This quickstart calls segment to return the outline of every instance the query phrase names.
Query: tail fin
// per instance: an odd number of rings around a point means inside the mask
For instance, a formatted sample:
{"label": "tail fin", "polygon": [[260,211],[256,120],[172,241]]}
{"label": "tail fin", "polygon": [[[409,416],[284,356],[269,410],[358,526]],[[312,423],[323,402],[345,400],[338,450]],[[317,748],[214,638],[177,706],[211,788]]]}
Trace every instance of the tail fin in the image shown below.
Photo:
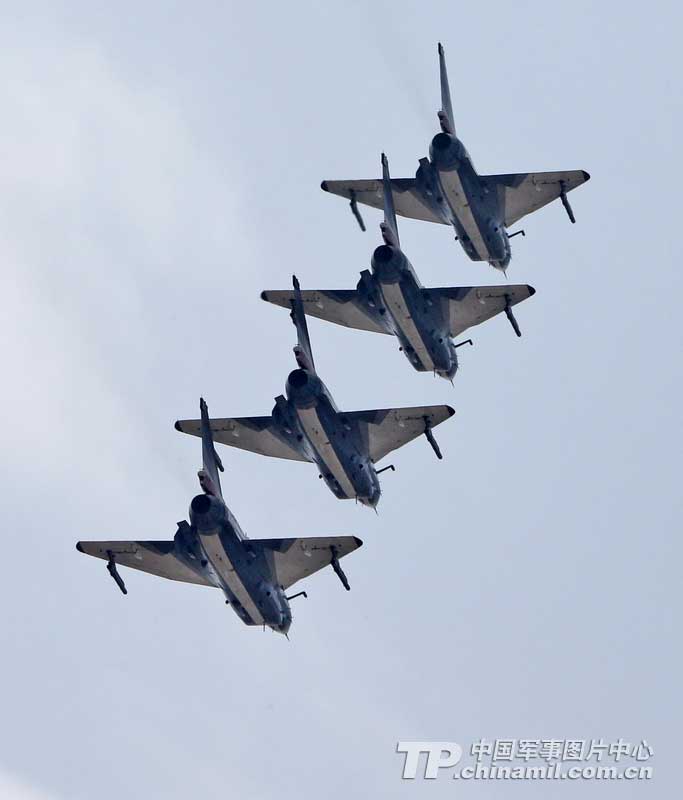
{"label": "tail fin", "polygon": [[387,244],[400,248],[400,243],[392,190],[387,156],[383,152],[381,158],[383,175],[384,221],[380,226],[384,240]]}
{"label": "tail fin", "polygon": [[441,126],[443,132],[455,135],[455,126],[446,66],[445,59],[444,48],[440,42],[438,48],[440,71],[441,101],[441,109],[438,114]]}
{"label": "tail fin", "polygon": [[299,367],[315,372],[315,368],[304,309],[299,282],[296,276],[293,276],[294,298],[291,302],[291,311],[290,315],[297,330],[298,341],[297,345],[294,349],[295,356]]}
{"label": "tail fin", "polygon": [[215,449],[207,405],[203,398],[200,398],[202,453],[203,467],[198,474],[201,486],[204,492],[222,499],[222,492],[220,482],[219,471],[224,471],[222,463]]}

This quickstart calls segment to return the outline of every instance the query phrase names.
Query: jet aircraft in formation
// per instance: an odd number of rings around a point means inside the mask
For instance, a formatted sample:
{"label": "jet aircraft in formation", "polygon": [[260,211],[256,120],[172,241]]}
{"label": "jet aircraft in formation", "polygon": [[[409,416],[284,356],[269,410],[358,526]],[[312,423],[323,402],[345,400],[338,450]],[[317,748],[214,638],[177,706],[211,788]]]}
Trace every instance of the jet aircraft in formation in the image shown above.
{"label": "jet aircraft in formation", "polygon": [[[220,443],[274,457],[316,463],[320,475],[338,499],[355,499],[368,506],[376,508],[381,492],[378,475],[393,464],[378,470],[375,464],[391,452],[424,433],[439,459],[442,455],[432,433],[433,428],[453,415],[454,411],[450,406],[444,405],[342,412],[338,408],[325,384],[316,372],[299,283],[295,276],[293,280],[294,291],[289,301],[292,319],[297,331],[298,343],[294,350],[298,367],[288,375],[285,388],[286,396],[277,396],[271,416],[212,419],[211,424],[214,438]],[[201,435],[201,420],[181,420],[176,422],[176,430],[197,436]]]}
{"label": "jet aircraft in formation", "polygon": [[351,588],[338,560],[361,547],[362,541],[354,536],[259,539],[248,539],[223,498],[219,473],[224,469],[214,447],[206,402],[200,401],[203,466],[198,475],[202,492],[192,499],[189,510],[190,522],[179,521],[174,539],[161,541],[79,541],[76,548],[82,553],[107,560],[107,568],[123,593],[128,591],[116,567],[126,566],[172,580],[219,588],[223,591],[227,602],[245,624],[267,626],[279,633],[287,634],[292,620],[289,600],[306,592],[286,596],[286,590],[303,578],[327,566],[332,567],[346,589]]}
{"label": "jet aircraft in formation", "polygon": [[[401,249],[387,158],[382,153],[384,221],[379,225],[384,242],[374,250],[371,261],[371,271],[363,270],[355,290],[309,290],[301,293],[304,311],[310,315],[348,327],[392,335],[398,338],[401,350],[417,371],[430,371],[452,381],[458,367],[457,346],[452,339],[472,327],[504,311],[518,336],[522,334],[510,308],[534,294],[536,290],[527,285],[427,288],[422,287],[410,262]],[[263,291],[261,299],[288,308],[294,299],[292,291]],[[472,343],[470,339],[460,344]]]}
{"label": "jet aircraft in formation", "polygon": [[[438,113],[441,131],[433,137],[429,150],[429,157],[420,158],[415,178],[391,179],[395,208],[399,215],[431,222],[453,225],[457,239],[470,259],[477,261],[487,261],[497,269],[506,270],[511,258],[510,238],[524,231],[509,234],[507,229],[528,214],[560,197],[572,224],[575,218],[567,197],[567,193],[589,180],[589,174],[584,170],[490,175],[478,175],[464,144],[457,136],[443,48],[439,43],[438,50],[440,70],[441,108]],[[363,230],[366,230],[356,204],[361,203],[381,209],[383,205],[382,180],[324,180],[321,185],[322,190],[350,199],[352,210]]]}
{"label": "jet aircraft in formation", "polygon": [[107,561],[107,569],[123,593],[128,593],[117,566],[126,566],[177,581],[218,587],[244,624],[266,626],[286,635],[292,620],[289,600],[305,593],[285,594],[300,579],[330,565],[348,591],[350,585],[338,561],[363,544],[356,536],[248,540],[223,498],[219,473],[223,469],[214,441],[271,457],[316,463],[321,478],[338,499],[353,499],[376,509],[381,493],[378,475],[395,466],[376,467],[389,453],[423,434],[440,460],[442,456],[432,430],[455,413],[451,407],[442,405],[341,412],[316,370],[305,314],[348,327],[395,336],[413,368],[452,379],[458,367],[457,347],[453,339],[472,327],[504,311],[517,335],[522,335],[511,308],[535,293],[529,285],[424,288],[400,245],[396,215],[451,225],[468,257],[505,271],[511,259],[510,238],[508,228],[523,217],[559,197],[573,223],[575,219],[566,194],[590,178],[584,170],[480,176],[456,133],[443,47],[438,45],[442,105],[438,114],[441,130],[432,140],[429,158],[421,158],[415,179],[392,179],[383,153],[381,180],[322,181],[322,189],[348,198],[362,230],[366,230],[357,203],[384,209],[384,220],[380,226],[383,243],[373,251],[370,270],[363,270],[355,290],[302,290],[294,276],[293,291],[265,290],[260,297],[268,302],[288,308],[297,332],[296,367],[288,376],[284,395],[277,396],[271,416],[210,419],[205,401],[200,399],[200,419],[176,421],[176,430],[202,438],[203,467],[198,474],[202,492],[191,500],[188,521],[180,521],[172,541],[79,541],[77,550]]}

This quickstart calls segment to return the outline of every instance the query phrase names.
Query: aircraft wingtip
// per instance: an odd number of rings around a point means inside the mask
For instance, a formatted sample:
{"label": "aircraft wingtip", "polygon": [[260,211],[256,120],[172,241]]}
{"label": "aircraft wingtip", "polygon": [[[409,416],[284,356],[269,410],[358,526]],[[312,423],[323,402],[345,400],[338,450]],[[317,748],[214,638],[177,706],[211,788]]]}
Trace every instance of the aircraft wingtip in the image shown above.
{"label": "aircraft wingtip", "polygon": [[448,405],[446,407],[449,417],[452,417],[455,413],[455,409]]}
{"label": "aircraft wingtip", "polygon": [[83,553],[84,551],[82,545],[82,544],[80,541],[76,543],[76,548],[79,552]]}
{"label": "aircraft wingtip", "polygon": [[358,537],[354,536],[353,538],[358,548],[362,546],[363,545],[363,541]]}
{"label": "aircraft wingtip", "polygon": [[584,176],[584,181],[587,182],[591,177],[589,173],[587,171],[583,170],[582,169],[583,178]]}
{"label": "aircraft wingtip", "polygon": [[328,185],[326,180],[323,180],[320,185],[320,188],[324,191],[329,191]]}
{"label": "aircraft wingtip", "polygon": [[533,296],[536,292],[535,288],[530,285],[527,285],[528,293],[529,291],[529,296]]}
{"label": "aircraft wingtip", "polygon": [[268,294],[266,290],[265,290],[260,293],[260,299],[267,301],[268,299],[267,294]]}
{"label": "aircraft wingtip", "polygon": [[182,432],[182,427],[180,421],[176,421],[174,425],[174,427],[177,431]]}

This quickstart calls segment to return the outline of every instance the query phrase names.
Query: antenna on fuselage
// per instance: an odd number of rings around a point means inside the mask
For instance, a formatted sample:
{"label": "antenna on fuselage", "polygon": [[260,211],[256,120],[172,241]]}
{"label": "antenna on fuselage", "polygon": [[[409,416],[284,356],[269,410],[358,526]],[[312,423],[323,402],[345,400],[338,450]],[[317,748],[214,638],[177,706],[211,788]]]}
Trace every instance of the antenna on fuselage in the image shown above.
{"label": "antenna on fuselage", "polygon": [[438,117],[440,122],[442,131],[447,134],[456,135],[452,105],[445,59],[444,49],[441,43],[438,43],[438,48],[440,72],[441,104],[441,109],[438,113]]}

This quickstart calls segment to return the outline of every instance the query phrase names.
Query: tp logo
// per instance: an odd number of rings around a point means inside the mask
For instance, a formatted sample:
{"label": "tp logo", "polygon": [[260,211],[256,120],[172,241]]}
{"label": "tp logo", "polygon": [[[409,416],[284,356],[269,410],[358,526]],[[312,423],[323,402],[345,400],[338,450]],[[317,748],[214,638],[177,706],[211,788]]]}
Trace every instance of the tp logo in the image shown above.
{"label": "tp logo", "polygon": [[452,742],[398,741],[396,748],[397,753],[405,753],[404,767],[402,775],[403,779],[416,779],[421,753],[427,753],[423,778],[436,780],[439,768],[446,768],[455,766],[462,757],[462,747],[457,743]]}

